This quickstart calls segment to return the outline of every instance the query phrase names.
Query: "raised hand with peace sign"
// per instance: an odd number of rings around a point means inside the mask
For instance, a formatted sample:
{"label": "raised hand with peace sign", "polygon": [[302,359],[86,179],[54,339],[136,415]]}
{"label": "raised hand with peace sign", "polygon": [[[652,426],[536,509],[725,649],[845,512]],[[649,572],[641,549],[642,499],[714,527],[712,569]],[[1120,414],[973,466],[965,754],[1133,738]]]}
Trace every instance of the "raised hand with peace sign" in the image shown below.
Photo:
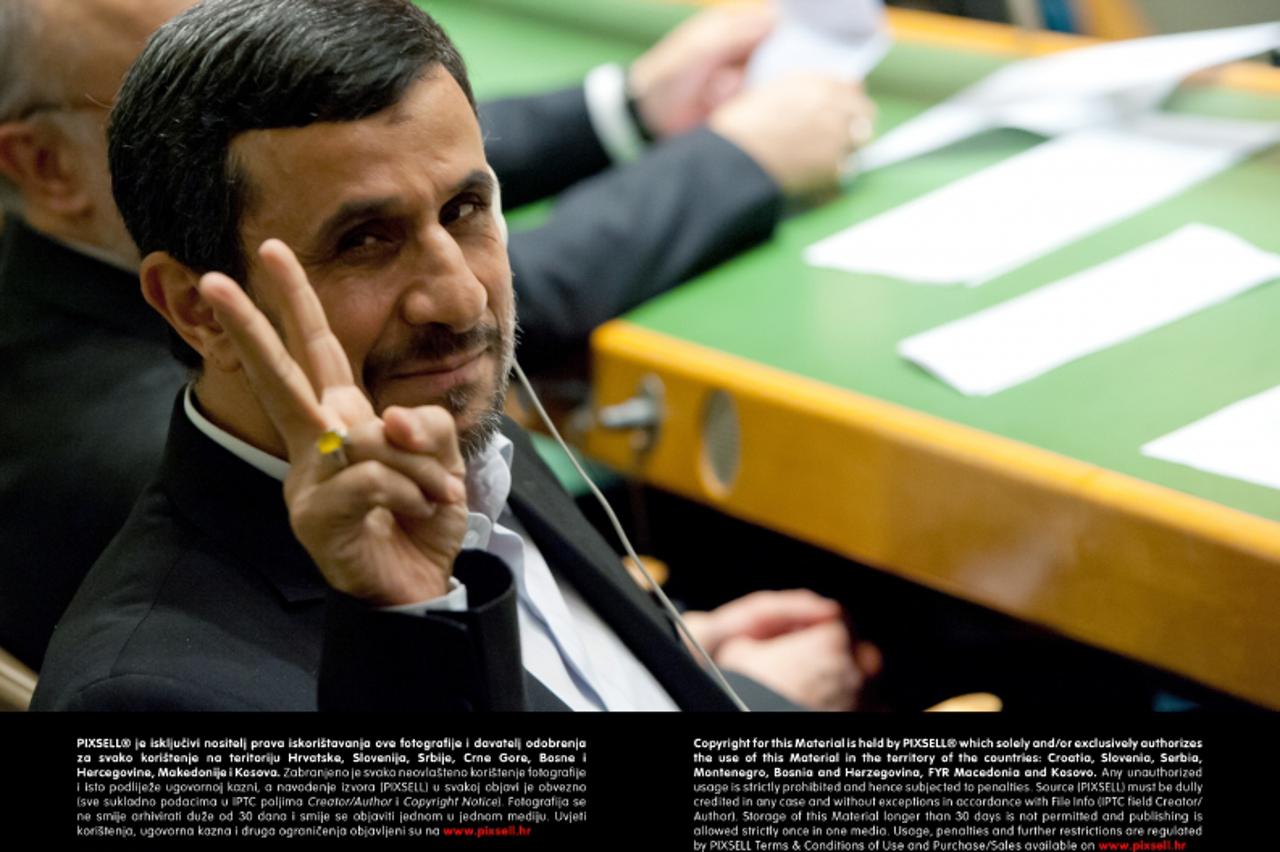
{"label": "raised hand with peace sign", "polygon": [[[380,416],[355,381],[345,352],[330,328],[323,309],[294,253],[280,240],[267,240],[259,251],[267,282],[276,290],[287,347],[273,326],[238,284],[220,273],[207,273],[200,282],[200,292],[228,333],[255,394],[286,445],[291,466],[284,488],[293,530],[332,587],[380,606],[414,602],[444,595],[466,527],[465,469],[453,417],[441,406],[387,407]],[[323,435],[344,435],[345,467],[316,446]]]}

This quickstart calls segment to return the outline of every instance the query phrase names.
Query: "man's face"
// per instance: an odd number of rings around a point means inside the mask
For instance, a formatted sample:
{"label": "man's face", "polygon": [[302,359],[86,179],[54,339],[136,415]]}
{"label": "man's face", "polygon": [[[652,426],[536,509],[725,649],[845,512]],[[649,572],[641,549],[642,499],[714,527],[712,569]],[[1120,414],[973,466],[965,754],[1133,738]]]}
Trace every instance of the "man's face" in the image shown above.
{"label": "man's face", "polygon": [[315,124],[304,128],[247,132],[232,141],[231,156],[246,178],[248,199],[240,231],[251,260],[247,285],[269,318],[280,315],[255,250],[266,238],[277,237],[291,247],[304,267],[356,377],[379,413],[388,406],[444,405],[455,416],[465,452],[478,450],[499,409],[514,346],[514,306],[506,248],[491,208],[494,193],[477,120],[462,90],[448,73],[438,67],[410,88],[398,104],[361,121]]}

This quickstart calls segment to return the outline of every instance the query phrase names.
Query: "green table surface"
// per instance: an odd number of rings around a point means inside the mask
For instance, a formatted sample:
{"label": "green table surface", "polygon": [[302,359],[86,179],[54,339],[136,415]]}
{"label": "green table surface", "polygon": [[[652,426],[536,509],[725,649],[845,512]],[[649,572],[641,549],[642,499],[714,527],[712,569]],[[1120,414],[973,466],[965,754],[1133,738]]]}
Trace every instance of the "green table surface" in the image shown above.
{"label": "green table surface", "polygon": [[[1280,147],[1272,148],[1102,232],[1090,235],[977,288],[941,288],[806,266],[802,250],[815,241],[1033,146],[1039,138],[1017,131],[993,131],[926,156],[861,176],[839,199],[788,218],[772,241],[633,311],[625,318],[646,328],[1044,449],[1271,519],[1280,521],[1280,491],[1143,457],[1141,445],[1252,394],[1280,384],[1280,286],[1275,282],[987,398],[968,398],[896,355],[896,344],[905,337],[985,308],[1105,261],[1192,221],[1219,226],[1271,251],[1280,251]],[[424,3],[459,42],[481,97],[538,90],[575,81],[598,62],[629,59],[689,10],[662,4],[592,0],[470,0]],[[878,127],[882,132],[1000,65],[1003,59],[987,53],[900,43],[868,80],[868,89],[880,107]],[[1205,87],[1184,87],[1165,107],[1172,111],[1280,121],[1280,97]],[[930,234],[920,234],[921,251],[928,251]]]}

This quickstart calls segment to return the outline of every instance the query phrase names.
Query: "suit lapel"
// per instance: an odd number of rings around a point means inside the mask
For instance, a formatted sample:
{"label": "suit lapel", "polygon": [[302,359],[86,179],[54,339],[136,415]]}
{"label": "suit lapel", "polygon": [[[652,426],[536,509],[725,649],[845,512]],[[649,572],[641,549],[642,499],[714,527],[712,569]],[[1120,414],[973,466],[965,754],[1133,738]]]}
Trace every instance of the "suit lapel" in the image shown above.
{"label": "suit lapel", "polygon": [[525,693],[527,706],[529,710],[540,712],[571,712],[571,708],[566,704],[536,677],[525,668]]}
{"label": "suit lapel", "polygon": [[734,710],[733,705],[685,650],[664,615],[652,600],[632,581],[612,549],[591,526],[540,459],[530,441],[519,428],[508,422],[503,429],[515,446],[509,503],[557,575],[569,581],[651,672],[683,710]]}

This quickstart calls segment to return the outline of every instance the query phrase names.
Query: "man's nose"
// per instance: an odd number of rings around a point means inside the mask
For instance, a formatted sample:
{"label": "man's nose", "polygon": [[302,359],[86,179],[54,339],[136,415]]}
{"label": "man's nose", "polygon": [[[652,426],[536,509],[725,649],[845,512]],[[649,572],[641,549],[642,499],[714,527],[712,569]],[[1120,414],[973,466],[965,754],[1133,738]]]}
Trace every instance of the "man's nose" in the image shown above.
{"label": "man's nose", "polygon": [[402,299],[401,311],[405,322],[411,325],[442,324],[459,333],[472,329],[481,322],[488,300],[488,294],[483,284],[472,271],[462,250],[448,229],[435,222],[426,228],[421,237],[421,249],[419,257],[415,259],[411,282]]}

